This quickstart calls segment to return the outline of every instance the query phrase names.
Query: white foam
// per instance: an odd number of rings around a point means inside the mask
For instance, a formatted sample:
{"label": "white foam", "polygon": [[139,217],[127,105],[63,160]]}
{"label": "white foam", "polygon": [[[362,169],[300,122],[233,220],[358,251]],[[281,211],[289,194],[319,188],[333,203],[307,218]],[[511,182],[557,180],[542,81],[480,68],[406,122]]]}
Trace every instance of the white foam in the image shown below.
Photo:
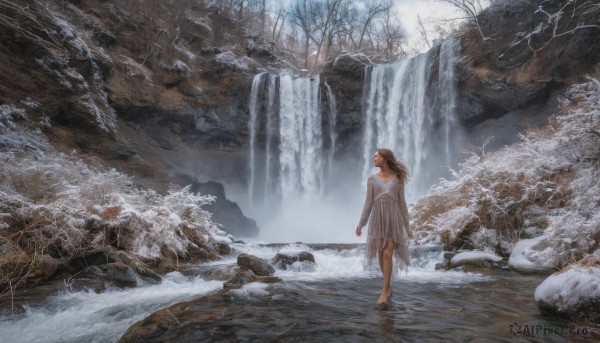
{"label": "white foam", "polygon": [[27,307],[24,315],[17,317],[4,316],[0,318],[0,342],[114,342],[133,324],[159,309],[175,302],[187,300],[193,297],[209,293],[222,287],[222,282],[216,281],[207,281],[197,277],[189,278],[175,272],[166,275],[161,283],[157,285],[148,285],[131,289],[111,289],[101,293],[90,291],[65,292],[50,297],[42,307],[35,306]]}

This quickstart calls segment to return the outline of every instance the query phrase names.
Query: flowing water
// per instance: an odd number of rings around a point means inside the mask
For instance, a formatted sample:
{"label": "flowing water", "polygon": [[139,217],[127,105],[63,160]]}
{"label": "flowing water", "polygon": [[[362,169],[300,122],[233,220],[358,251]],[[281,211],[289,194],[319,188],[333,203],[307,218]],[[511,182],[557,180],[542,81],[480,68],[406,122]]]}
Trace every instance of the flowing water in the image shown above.
{"label": "flowing water", "polygon": [[456,118],[456,89],[455,64],[459,48],[458,40],[448,40],[428,52],[390,64],[368,66],[365,71],[363,94],[362,143],[354,147],[343,147],[345,151],[354,150],[356,157],[336,158],[337,144],[336,121],[340,120],[338,116],[335,96],[327,80],[318,75],[301,77],[294,77],[288,74],[277,75],[266,73],[257,74],[253,80],[249,100],[249,165],[248,198],[241,201],[244,212],[256,220],[261,229],[259,241],[346,242],[359,242],[353,235],[353,229],[358,223],[368,175],[376,171],[372,165],[372,155],[377,147],[390,147],[407,166],[412,177],[406,188],[406,199],[412,203],[425,193],[440,177],[449,177],[449,169],[458,166],[462,134]]}
{"label": "flowing water", "polygon": [[407,185],[407,198],[411,201],[426,193],[429,187],[441,177],[448,176],[448,167],[456,167],[461,146],[461,131],[455,119],[456,113],[456,80],[454,68],[459,46],[457,40],[448,40],[424,54],[398,61],[392,64],[374,65],[367,67],[364,88],[364,128],[363,155],[363,179],[373,172],[372,165],[372,154],[377,147],[388,147],[396,153],[397,157],[405,162],[412,176],[412,182]]}
{"label": "flowing water", "polygon": [[[206,271],[217,266],[235,264],[236,253],[246,252],[269,260],[282,249],[307,250],[315,256],[316,267],[297,262],[287,270],[277,270],[275,275],[284,280],[277,284],[249,284],[238,290],[230,291],[224,300],[204,305],[199,311],[219,311],[219,318],[169,332],[170,340],[180,342],[215,341],[219,342],[240,341],[259,342],[263,341],[404,342],[528,342],[594,342],[598,340],[598,329],[562,320],[550,320],[538,311],[533,301],[534,288],[543,280],[542,276],[519,275],[506,271],[485,275],[455,271],[435,271],[434,266],[440,259],[441,250],[434,246],[411,249],[413,267],[405,274],[395,276],[393,283],[394,292],[390,308],[382,312],[374,307],[382,281],[378,271],[363,269],[364,245],[356,244],[284,244],[280,245],[234,244],[234,254],[224,260],[190,267],[182,273],[170,273],[159,285],[146,285],[133,289],[109,289],[104,292],[63,290],[38,304],[29,306],[24,314],[1,316],[0,321],[0,342],[114,342],[135,322],[164,306],[215,292],[221,288],[222,282],[205,280]],[[553,333],[511,334],[510,326],[517,324],[527,328],[563,329],[561,334]],[[581,334],[569,333],[570,325]],[[585,327],[587,335],[580,333]]]}

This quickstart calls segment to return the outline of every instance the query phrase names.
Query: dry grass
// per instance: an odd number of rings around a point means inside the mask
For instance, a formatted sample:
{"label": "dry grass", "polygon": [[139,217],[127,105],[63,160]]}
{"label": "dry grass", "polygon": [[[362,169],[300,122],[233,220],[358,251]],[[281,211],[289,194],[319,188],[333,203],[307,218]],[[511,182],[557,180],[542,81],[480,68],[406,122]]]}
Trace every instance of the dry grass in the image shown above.
{"label": "dry grass", "polygon": [[195,258],[199,260],[214,259],[217,255],[216,244],[211,237],[215,235],[227,235],[212,224],[209,214],[200,207],[212,201],[212,197],[190,193],[188,188],[172,191],[164,195],[151,190],[138,189],[132,186],[131,178],[113,170],[105,171],[94,170],[75,157],[49,154],[41,156],[0,153],[0,159],[6,162],[0,168],[0,174],[4,176],[0,185],[0,218],[3,229],[0,233],[0,291],[7,295],[17,287],[34,284],[46,277],[42,264],[50,257],[66,264],[75,259],[103,249],[108,246],[128,251],[144,261],[172,260],[177,261]]}

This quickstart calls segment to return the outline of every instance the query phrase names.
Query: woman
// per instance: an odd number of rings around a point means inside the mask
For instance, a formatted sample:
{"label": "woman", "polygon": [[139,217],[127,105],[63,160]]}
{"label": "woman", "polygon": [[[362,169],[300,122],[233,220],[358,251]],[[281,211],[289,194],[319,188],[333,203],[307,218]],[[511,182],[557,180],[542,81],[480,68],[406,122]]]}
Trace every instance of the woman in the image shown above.
{"label": "woman", "polygon": [[413,237],[409,224],[408,211],[404,195],[404,186],[408,177],[408,170],[402,163],[396,160],[391,149],[376,149],[374,157],[374,166],[380,168],[379,173],[370,176],[367,183],[367,195],[359,224],[356,229],[357,236],[361,236],[363,226],[369,221],[369,227],[367,239],[367,259],[370,264],[377,254],[384,280],[382,292],[376,305],[386,305],[392,293],[390,284],[391,280],[393,263],[392,258],[395,253],[396,260],[396,269],[406,270],[410,263],[408,249],[408,239]]}

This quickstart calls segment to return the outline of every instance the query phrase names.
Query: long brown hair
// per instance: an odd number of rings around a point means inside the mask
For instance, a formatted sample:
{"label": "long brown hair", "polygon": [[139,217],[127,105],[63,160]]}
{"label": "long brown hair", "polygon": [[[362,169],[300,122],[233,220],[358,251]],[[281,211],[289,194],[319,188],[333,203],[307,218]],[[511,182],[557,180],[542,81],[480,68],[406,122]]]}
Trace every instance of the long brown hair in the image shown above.
{"label": "long brown hair", "polygon": [[375,149],[379,154],[385,161],[390,169],[396,176],[397,180],[400,185],[404,185],[408,181],[409,173],[407,167],[401,162],[396,159],[393,153],[390,149],[382,148]]}

